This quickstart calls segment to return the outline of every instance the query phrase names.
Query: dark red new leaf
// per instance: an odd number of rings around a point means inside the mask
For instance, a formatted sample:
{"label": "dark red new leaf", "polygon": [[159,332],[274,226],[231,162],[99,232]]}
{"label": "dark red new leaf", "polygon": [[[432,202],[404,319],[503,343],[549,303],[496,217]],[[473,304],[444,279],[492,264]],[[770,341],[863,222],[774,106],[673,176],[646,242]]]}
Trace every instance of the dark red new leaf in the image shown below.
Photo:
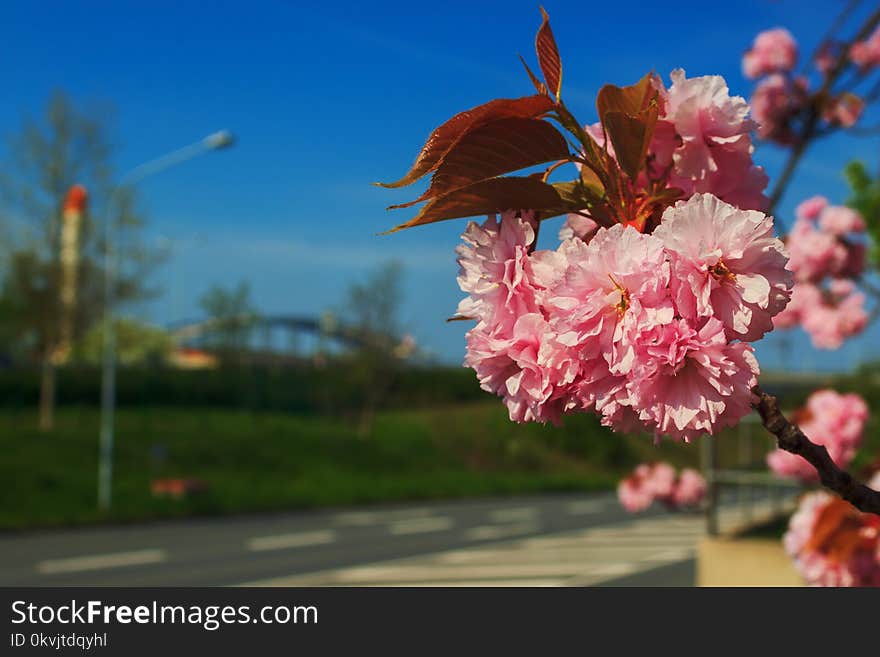
{"label": "dark red new leaf", "polygon": [[607,112],[612,111],[621,112],[628,115],[636,115],[646,108],[657,98],[658,94],[652,83],[652,75],[648,74],[636,83],[626,87],[618,87],[614,85],[606,85],[601,88],[597,96],[597,108],[600,120],[604,122],[604,117]]}
{"label": "dark red new leaf", "polygon": [[552,185],[531,177],[507,177],[484,180],[450,192],[428,202],[414,218],[407,222],[391,229],[386,233],[392,233],[403,229],[450,219],[492,214],[511,209],[533,209],[539,212],[545,209],[556,211],[562,203],[559,195]]}
{"label": "dark red new leaf", "polygon": [[549,17],[542,6],[541,11],[543,20],[536,37],[536,49],[539,65],[543,74],[547,87],[557,102],[559,101],[561,92],[562,68],[558,48],[549,23]]}
{"label": "dark red new leaf", "polygon": [[401,179],[392,183],[376,183],[381,187],[394,188],[409,185],[428,173],[435,170],[454,143],[464,134],[475,127],[498,119],[511,117],[532,118],[542,116],[551,110],[554,105],[553,101],[545,95],[535,95],[514,99],[497,99],[457,114],[432,132],[409,172]]}
{"label": "dark red new leaf", "polygon": [[834,499],[821,509],[815,520],[812,535],[807,545],[808,549],[823,553],[839,562],[845,562],[857,550],[865,544],[865,539],[862,533],[863,523],[860,512],[843,499]]}
{"label": "dark red new leaf", "polygon": [[627,87],[617,87],[613,85],[605,85],[600,91],[597,98],[597,107],[600,119],[611,142],[622,170],[634,181],[644,164],[647,152],[659,114],[658,92],[653,85],[649,74],[635,84]]}
{"label": "dark red new leaf", "polygon": [[656,105],[634,116],[615,111],[609,112],[605,115],[605,129],[612,142],[618,162],[622,170],[629,176],[631,180],[635,180],[640,170],[644,165],[657,117],[657,109]]}
{"label": "dark red new leaf", "polygon": [[548,162],[554,162],[567,159],[570,155],[565,137],[551,124],[541,119],[521,118],[508,118],[491,122],[473,129],[466,133],[450,148],[437,169],[428,190],[415,201],[393,206],[389,209],[407,207],[419,202],[442,195],[470,184]]}
{"label": "dark red new leaf", "polygon": [[548,95],[549,93],[545,84],[538,79],[532,71],[526,62],[524,58],[520,55],[520,59],[533,85],[538,93],[544,95]]}

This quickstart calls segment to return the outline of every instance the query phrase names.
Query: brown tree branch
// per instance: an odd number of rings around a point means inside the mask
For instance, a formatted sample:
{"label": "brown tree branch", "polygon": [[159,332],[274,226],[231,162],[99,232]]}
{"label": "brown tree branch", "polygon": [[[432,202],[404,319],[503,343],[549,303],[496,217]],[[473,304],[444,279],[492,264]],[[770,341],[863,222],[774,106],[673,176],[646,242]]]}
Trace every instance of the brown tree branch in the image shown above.
{"label": "brown tree branch", "polygon": [[830,457],[825,447],[811,442],[797,425],[791,423],[780,411],[778,401],[775,397],[763,392],[759,386],[755,386],[752,391],[757,397],[752,406],[757,410],[762,419],[763,426],[776,437],[779,448],[801,457],[808,461],[818,472],[822,485],[834,492],[861,511],[880,515],[880,493],[858,482],[848,473],[840,469]]}
{"label": "brown tree branch", "polygon": [[832,86],[849,64],[848,52],[851,45],[866,38],[880,22],[880,8],[872,13],[850,41],[845,43],[827,75],[821,88],[813,95],[808,107],[802,130],[797,142],[791,152],[785,166],[770,195],[767,213],[772,214],[781,199],[796,168],[809,145],[814,138],[821,119],[821,109],[831,92]]}
{"label": "brown tree branch", "polygon": [[847,20],[861,4],[861,0],[850,0],[847,5],[835,19],[815,48],[810,58],[804,60],[800,72],[801,75],[806,76],[809,72],[810,67],[816,60],[823,48],[831,45],[834,39],[835,34],[841,29]]}

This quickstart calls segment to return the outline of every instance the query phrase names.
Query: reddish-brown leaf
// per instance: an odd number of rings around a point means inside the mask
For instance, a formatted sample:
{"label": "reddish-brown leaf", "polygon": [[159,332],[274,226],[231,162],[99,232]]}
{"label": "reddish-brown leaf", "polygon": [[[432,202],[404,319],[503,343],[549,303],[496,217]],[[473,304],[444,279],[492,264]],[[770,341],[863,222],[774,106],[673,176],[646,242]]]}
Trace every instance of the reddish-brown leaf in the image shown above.
{"label": "reddish-brown leaf", "polygon": [[818,551],[839,562],[844,562],[849,559],[852,554],[863,545],[864,541],[860,531],[863,525],[860,512],[843,499],[834,499],[825,506],[817,515],[807,549]]}
{"label": "reddish-brown leaf", "polygon": [[450,192],[428,202],[414,218],[407,222],[391,229],[386,233],[392,233],[403,229],[450,219],[492,214],[511,209],[533,209],[540,212],[545,209],[557,209],[562,202],[554,187],[534,177],[507,177],[484,180]]}
{"label": "reddish-brown leaf", "polygon": [[626,87],[617,87],[613,85],[605,85],[600,91],[597,98],[597,107],[600,119],[611,142],[622,170],[634,181],[644,164],[647,152],[659,114],[658,92],[652,83],[650,75],[646,75],[636,84]]}
{"label": "reddish-brown leaf", "polygon": [[600,120],[604,123],[604,117],[607,112],[614,111],[633,116],[638,114],[656,100],[658,93],[652,83],[652,75],[648,74],[636,83],[626,87],[618,87],[614,85],[606,85],[601,88],[597,96],[597,108]]}
{"label": "reddish-brown leaf", "polygon": [[528,65],[522,55],[519,55],[520,59],[533,85],[538,93],[544,95],[548,95],[548,91],[546,85],[537,78]]}
{"label": "reddish-brown leaf", "polygon": [[542,116],[551,110],[554,105],[553,101],[545,95],[535,95],[512,99],[497,99],[457,114],[432,132],[409,172],[401,179],[392,183],[376,183],[380,186],[391,188],[409,185],[437,168],[445,155],[456,141],[464,134],[475,127],[497,119],[513,117],[532,118]]}
{"label": "reddish-brown leaf", "polygon": [[605,124],[606,132],[613,145],[618,162],[622,170],[627,173],[631,180],[635,180],[640,170],[645,164],[647,153],[653,134],[653,130],[657,120],[658,106],[654,105],[633,116],[614,111],[605,114]]}
{"label": "reddish-brown leaf", "polygon": [[558,48],[549,23],[549,17],[542,6],[541,11],[543,20],[536,37],[536,49],[539,65],[544,76],[545,81],[550,92],[558,103],[561,92],[562,66]]}
{"label": "reddish-brown leaf", "polygon": [[408,207],[424,200],[436,197],[476,182],[547,162],[563,160],[570,156],[565,137],[550,123],[541,119],[523,118],[505,118],[477,127],[464,134],[448,151],[436,171],[428,190],[414,201],[389,207],[389,209]]}

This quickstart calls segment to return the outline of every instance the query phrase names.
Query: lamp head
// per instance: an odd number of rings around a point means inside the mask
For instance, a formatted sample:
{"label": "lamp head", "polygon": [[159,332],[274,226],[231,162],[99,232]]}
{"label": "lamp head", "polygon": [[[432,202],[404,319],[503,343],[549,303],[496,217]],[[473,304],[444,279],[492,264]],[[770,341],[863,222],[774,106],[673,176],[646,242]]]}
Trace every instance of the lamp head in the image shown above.
{"label": "lamp head", "polygon": [[215,150],[231,147],[235,141],[234,135],[230,131],[222,130],[211,134],[204,138],[203,143],[209,148]]}

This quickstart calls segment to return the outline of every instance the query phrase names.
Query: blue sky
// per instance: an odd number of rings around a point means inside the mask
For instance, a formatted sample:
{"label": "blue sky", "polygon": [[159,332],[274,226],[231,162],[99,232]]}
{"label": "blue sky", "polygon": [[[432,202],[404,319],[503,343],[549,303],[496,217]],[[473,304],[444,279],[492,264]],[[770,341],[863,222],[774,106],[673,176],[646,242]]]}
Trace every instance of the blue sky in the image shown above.
{"label": "blue sky", "polygon": [[[39,112],[52,89],[63,88],[78,99],[110,101],[116,108],[117,166],[122,171],[223,127],[234,131],[240,140],[234,149],[201,157],[142,184],[142,197],[150,218],[147,239],[173,244],[173,257],[155,276],[165,293],[138,313],[159,324],[196,314],[195,301],[212,283],[231,285],[249,279],[257,306],[265,313],[315,314],[340,305],[348,284],[385,260],[396,258],[406,267],[404,322],[420,342],[451,363],[462,359],[464,325],[443,323],[459,301],[454,250],[465,222],[454,221],[381,237],[376,234],[408,217],[407,211],[386,213],[386,205],[415,197],[419,190],[387,191],[369,184],[402,176],[431,129],[454,113],[492,98],[525,95],[531,88],[517,59],[520,52],[531,61],[539,16],[536,2],[257,2],[84,2],[6,2],[0,33],[0,73],[7,89],[0,111],[0,132],[14,132],[23,114]],[[603,83],[630,84],[652,68],[664,75],[681,66],[689,75],[722,74],[735,94],[749,96],[750,84],[740,74],[740,56],[759,30],[784,25],[798,38],[802,53],[810,52],[833,17],[837,2],[745,1],[722,12],[709,2],[589,3],[545,0],[564,61],[564,97],[581,120],[593,122],[595,93]],[[846,161],[859,156],[877,167],[877,139],[838,136],[816,145],[802,165],[778,215],[786,220],[798,200],[819,192],[840,203],[847,192],[839,173]],[[833,355],[812,352],[803,336],[791,336],[799,367],[847,367],[863,356],[880,357],[876,330]],[[773,176],[782,165],[784,152],[761,145],[754,156]],[[758,347],[767,366],[778,365],[776,335]]]}

